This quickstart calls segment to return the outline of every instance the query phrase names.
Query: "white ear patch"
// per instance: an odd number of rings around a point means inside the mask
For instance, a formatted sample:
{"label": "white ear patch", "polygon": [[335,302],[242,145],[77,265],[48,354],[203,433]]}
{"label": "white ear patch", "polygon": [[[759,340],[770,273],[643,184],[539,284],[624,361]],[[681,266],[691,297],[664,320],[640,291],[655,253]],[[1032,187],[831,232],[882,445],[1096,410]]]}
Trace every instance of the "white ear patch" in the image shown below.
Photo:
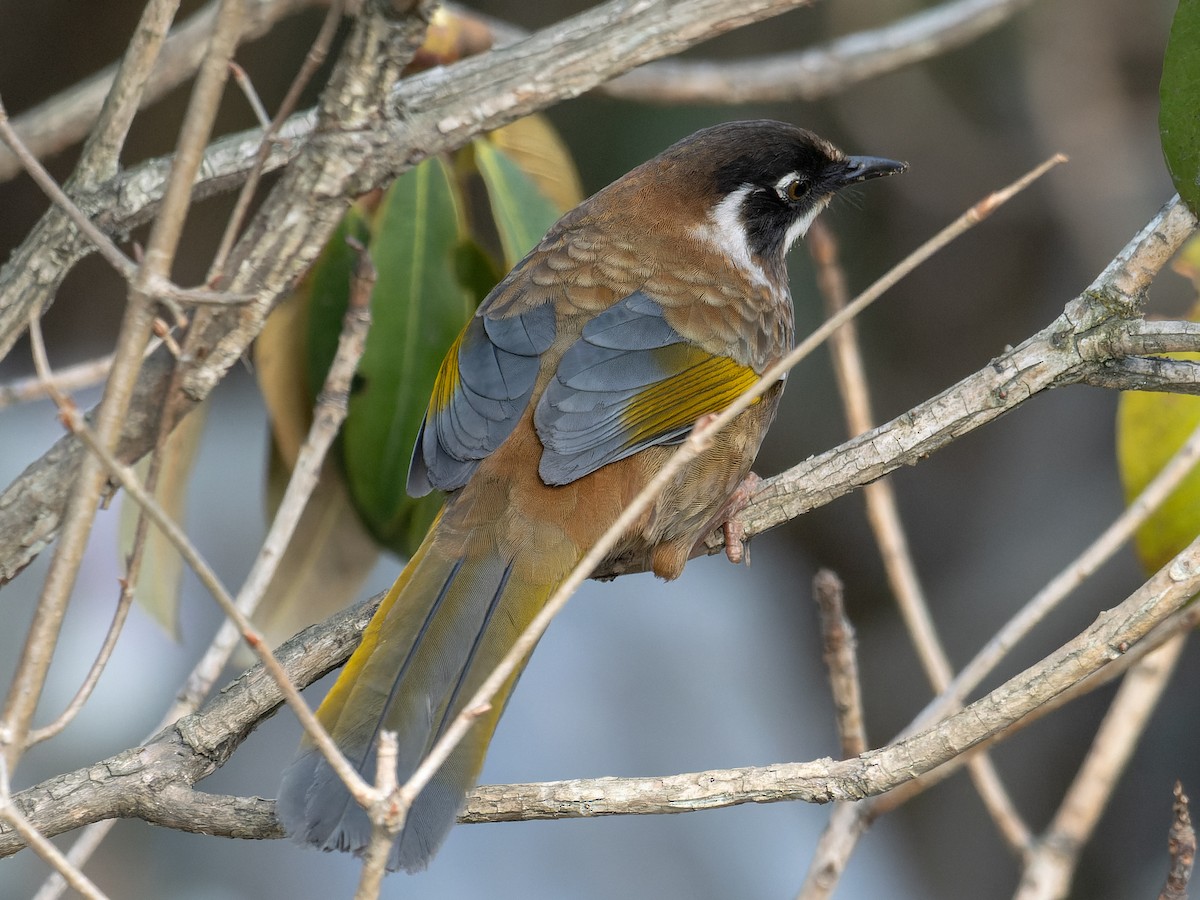
{"label": "white ear patch", "polygon": [[785,253],[790,250],[796,240],[805,234],[815,219],[827,206],[831,197],[827,196],[819,201],[807,212],[789,226],[785,234],[785,244],[784,249]]}
{"label": "white ear patch", "polygon": [[743,202],[754,188],[750,185],[744,185],[723,198],[710,212],[707,220],[694,228],[694,234],[727,258],[753,281],[761,285],[771,285],[762,269],[754,258],[749,246],[742,214]]}

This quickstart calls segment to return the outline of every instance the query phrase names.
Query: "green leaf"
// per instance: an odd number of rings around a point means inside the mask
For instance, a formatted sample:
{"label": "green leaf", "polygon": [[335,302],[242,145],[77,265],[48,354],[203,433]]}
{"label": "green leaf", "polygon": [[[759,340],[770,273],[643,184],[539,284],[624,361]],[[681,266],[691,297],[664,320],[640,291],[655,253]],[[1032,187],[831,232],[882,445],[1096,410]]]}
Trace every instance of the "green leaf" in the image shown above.
{"label": "green leaf", "polygon": [[492,212],[503,250],[506,267],[511,268],[535,245],[560,216],[560,211],[539,189],[533,179],[502,151],[486,140],[480,139],[473,143],[476,165],[485,183]]}
{"label": "green leaf", "polygon": [[1200,213],[1200,0],[1180,0],[1172,25],[1164,58],[1162,78],[1160,84],[1160,133],[1164,156],[1176,190],[1194,213]]}
{"label": "green leaf", "polygon": [[439,159],[431,159],[402,176],[387,191],[374,218],[369,248],[379,276],[372,297],[373,323],[359,367],[359,377],[343,432],[343,461],[351,496],[366,526],[382,544],[405,556],[415,549],[441,504],[440,496],[414,500],[406,494],[407,472],[413,447],[443,355],[474,312],[474,299],[456,277],[456,253],[464,238],[465,227],[450,169]]}
{"label": "green leaf", "polygon": [[460,283],[470,293],[476,305],[484,299],[506,273],[500,271],[492,257],[474,240],[468,239],[460,244],[456,251],[455,260],[456,275]]}
{"label": "green leaf", "polygon": [[352,235],[365,246],[370,242],[369,221],[357,203],[349,209],[321,253],[297,293],[307,291],[307,364],[304,388],[307,392],[305,402],[310,413],[316,397],[322,387],[335,354],[348,301],[350,280],[357,261],[357,253],[346,241]]}

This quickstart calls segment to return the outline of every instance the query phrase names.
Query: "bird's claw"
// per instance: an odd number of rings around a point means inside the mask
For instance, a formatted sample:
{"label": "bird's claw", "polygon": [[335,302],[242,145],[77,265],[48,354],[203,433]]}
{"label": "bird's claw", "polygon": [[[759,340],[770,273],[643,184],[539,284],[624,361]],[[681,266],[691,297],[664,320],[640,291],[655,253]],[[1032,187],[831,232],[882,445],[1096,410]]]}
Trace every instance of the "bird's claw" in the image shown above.
{"label": "bird's claw", "polygon": [[731,563],[738,564],[744,562],[749,565],[749,545],[746,539],[746,528],[739,516],[746,506],[761,480],[755,473],[751,472],[744,477],[727,501],[721,515],[721,528],[724,540],[725,554]]}

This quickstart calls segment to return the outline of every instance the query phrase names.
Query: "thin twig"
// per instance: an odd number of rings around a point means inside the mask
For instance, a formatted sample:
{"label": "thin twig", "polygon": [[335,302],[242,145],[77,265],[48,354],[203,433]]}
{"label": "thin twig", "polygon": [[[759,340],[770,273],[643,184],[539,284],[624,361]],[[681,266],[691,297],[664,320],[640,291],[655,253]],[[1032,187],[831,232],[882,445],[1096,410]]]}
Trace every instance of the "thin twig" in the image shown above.
{"label": "thin twig", "polygon": [[354,900],[375,900],[379,897],[384,877],[387,873],[387,863],[398,827],[389,821],[402,815],[395,803],[395,793],[398,787],[397,779],[398,741],[396,732],[385,730],[380,733],[378,741],[375,788],[379,799],[368,809],[372,824],[370,841],[362,856],[363,862],[362,871]]}
{"label": "thin twig", "polygon": [[[273,119],[268,118],[260,100],[257,111],[264,128],[262,141],[253,164],[241,189],[209,269],[207,282],[214,285],[224,276],[226,263],[259,184],[275,138],[294,111],[304,88],[327,57],[342,14],[343,0],[332,0],[330,7],[314,40]],[[257,97],[247,79],[242,87],[253,104]],[[234,73],[241,71],[239,66]]]}
{"label": "thin twig", "polygon": [[[63,392],[71,392],[98,385],[106,378],[112,362],[112,354],[106,355],[69,366],[62,367],[52,374],[51,383]],[[0,385],[0,410],[13,406],[43,399],[47,396],[46,382],[36,374],[16,379],[5,385]]]}
{"label": "thin twig", "polygon": [[230,72],[254,114],[259,126],[265,130],[270,126],[271,118],[268,113],[248,74],[243,67],[234,61],[230,62]]}
{"label": "thin twig", "polygon": [[52,201],[92,243],[103,258],[127,281],[132,279],[137,267],[135,263],[119,249],[113,241],[99,228],[91,220],[62,189],[36,158],[27,150],[14,130],[2,100],[0,100],[0,140],[7,146],[27,172]]}
{"label": "thin twig", "polygon": [[832,570],[822,569],[813,578],[813,593],[818,605],[824,659],[829,676],[843,758],[855,757],[865,752],[868,746],[863,713],[861,688],[857,658],[857,643],[854,629],[846,615],[844,601],[844,584]]}
{"label": "thin twig", "polygon": [[704,451],[715,434],[722,430],[843,324],[851,320],[895,283],[951,241],[991,214],[994,210],[1066,157],[1056,155],[1007,187],[988,196],[899,262],[840,312],[829,318],[722,412],[697,424],[681,447],[667,461],[661,469],[634,498],[563,581],[467,703],[403,787],[407,796],[416,797],[472,726],[474,719],[471,711],[487,706],[531,651],[556,614],[610,552],[612,548],[682,468]]}
{"label": "thin twig", "polygon": [[1177,781],[1174,788],[1173,819],[1169,834],[1168,846],[1171,863],[1165,885],[1158,900],[1187,900],[1189,883],[1193,869],[1197,845],[1196,835],[1191,820],[1188,797],[1183,791],[1182,784]]}
{"label": "thin twig", "polygon": [[[51,738],[61,732],[78,714],[90,697],[114,650],[133,602],[136,582],[143,557],[148,521],[144,516],[139,516],[132,552],[129,558],[111,623],[95,659],[75,695],[56,719],[46,726],[31,730],[26,742],[26,748]],[[61,407],[72,402],[64,396],[61,378],[55,378],[47,356],[40,321],[37,317],[31,317],[29,328],[31,347],[37,378],[44,393],[52,398]],[[148,478],[147,489],[154,491],[153,480]]]}
{"label": "thin twig", "polygon": [[[26,740],[26,748],[56,736],[72,722],[90,698],[101,676],[109,661],[121,634],[135,595],[134,587],[138,569],[135,562],[141,559],[141,548],[144,543],[144,537],[135,543],[135,552],[131,559],[125,575],[121,580],[121,587],[111,622],[95,658],[75,694],[57,718],[45,726],[31,730]],[[31,337],[35,327],[31,322]]]}
{"label": "thin twig", "polygon": [[95,126],[88,138],[76,168],[72,186],[86,192],[116,174],[119,169],[120,155],[133,120],[139,108],[179,4],[179,0],[151,0],[144,8],[129,44],[117,68],[111,87],[107,92]]}
{"label": "thin twig", "polygon": [[1015,900],[1060,900],[1068,895],[1079,855],[1092,833],[1153,712],[1175,669],[1188,637],[1182,633],[1154,652],[1129,671],[1098,730],[1092,746],[1046,832],[1040,836],[1025,865]]}
{"label": "thin twig", "polygon": [[[113,818],[91,823],[84,827],[79,835],[74,841],[66,855],[67,862],[80,871],[114,826],[118,820]],[[66,880],[56,871],[43,882],[32,900],[57,900],[68,887]]]}
{"label": "thin twig", "polygon": [[[127,256],[104,231],[99,228],[56,181],[21,141],[0,99],[0,141],[7,145],[28,173],[53,203],[95,247],[100,254],[126,282],[132,282],[138,274],[139,265]],[[172,283],[164,271],[143,275],[147,291],[163,302],[177,301],[202,305],[221,305],[247,302],[253,295],[233,295],[205,288],[183,288]]]}

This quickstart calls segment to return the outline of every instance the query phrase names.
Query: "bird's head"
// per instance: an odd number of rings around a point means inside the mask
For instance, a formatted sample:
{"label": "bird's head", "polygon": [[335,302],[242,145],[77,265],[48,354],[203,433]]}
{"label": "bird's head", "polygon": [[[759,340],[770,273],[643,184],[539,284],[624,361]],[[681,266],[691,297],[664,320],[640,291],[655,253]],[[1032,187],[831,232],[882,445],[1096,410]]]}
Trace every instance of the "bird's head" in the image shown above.
{"label": "bird's head", "polygon": [[663,220],[659,227],[681,228],[701,238],[732,259],[772,273],[782,272],[784,256],[838,190],[852,184],[905,171],[907,164],[884,158],[847,155],[827,141],[809,131],[772,119],[725,123],[695,132],[628,174],[617,184],[638,194],[637,202],[629,205],[652,211]]}

